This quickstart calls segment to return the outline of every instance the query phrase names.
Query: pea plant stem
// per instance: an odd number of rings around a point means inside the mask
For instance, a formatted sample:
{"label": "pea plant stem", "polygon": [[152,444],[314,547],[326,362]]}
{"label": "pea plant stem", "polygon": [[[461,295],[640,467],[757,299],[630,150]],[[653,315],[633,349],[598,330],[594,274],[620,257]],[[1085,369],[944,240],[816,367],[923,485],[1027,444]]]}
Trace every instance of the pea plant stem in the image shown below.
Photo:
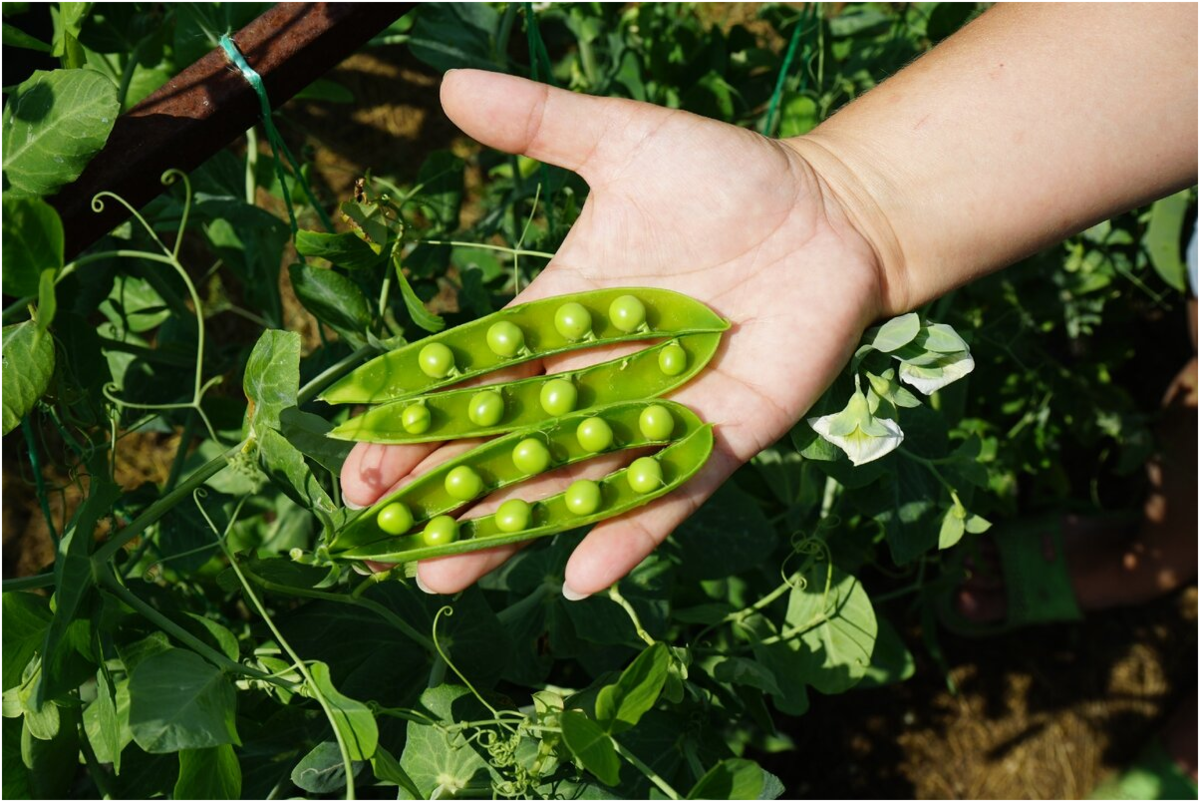
{"label": "pea plant stem", "polygon": [[638,637],[650,646],[654,645],[655,641],[645,630],[636,611],[628,600],[623,597],[616,584],[615,584],[608,589],[608,595],[610,599],[622,607],[629,616],[633,623]]}
{"label": "pea plant stem", "polygon": [[346,777],[346,799],[351,800],[355,799],[354,773],[348,748],[329,701],[312,676],[307,666],[276,626],[253,588],[234,555],[229,551],[222,539],[220,545],[252,606],[266,624],[279,644],[292,660],[304,679],[312,695],[321,707],[333,731],[339,750]]}
{"label": "pea plant stem", "polygon": [[435,651],[433,642],[393,612],[378,602],[342,593],[331,593],[322,591],[283,585],[269,581],[257,575],[250,569],[243,565],[240,570],[254,583],[266,591],[299,598],[308,598],[351,605],[372,611],[431,653]]}
{"label": "pea plant stem", "polygon": [[508,253],[517,256],[533,256],[552,260],[556,254],[551,253],[482,243],[459,241],[424,240],[422,244],[474,248]]}
{"label": "pea plant stem", "polygon": [[626,760],[644,775],[670,799],[675,800],[683,799],[675,790],[648,765],[610,736],[611,741],[617,754]]}
{"label": "pea plant stem", "polygon": [[31,467],[35,484],[35,490],[38,501],[53,542],[57,543],[58,536],[50,509],[39,457],[39,453],[28,415],[21,419],[21,428],[27,445]]}
{"label": "pea plant stem", "polygon": [[110,568],[100,572],[99,577],[101,584],[111,593],[161,629],[224,670],[262,680],[271,680],[270,675],[232,660],[222,653],[214,649],[184,629],[138,596],[121,582]]}
{"label": "pea plant stem", "polygon": [[338,378],[352,365],[373,354],[377,350],[372,346],[366,345],[357,349],[352,353],[329,367],[300,388],[297,399],[298,404],[302,404],[315,398],[318,393]]}

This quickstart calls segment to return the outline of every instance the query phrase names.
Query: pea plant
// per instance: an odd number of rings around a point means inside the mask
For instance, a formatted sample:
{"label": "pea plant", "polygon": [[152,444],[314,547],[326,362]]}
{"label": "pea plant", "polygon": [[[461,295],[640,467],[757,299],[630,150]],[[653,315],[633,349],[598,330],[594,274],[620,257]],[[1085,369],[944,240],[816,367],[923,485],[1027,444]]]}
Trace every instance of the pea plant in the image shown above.
{"label": "pea plant", "polygon": [[[117,116],[258,13],[253,4],[57,4],[47,42],[7,3],[4,42],[59,59],[8,89],[3,118],[3,414],[6,529],[11,509],[48,535],[48,552],[18,576],[6,548],[3,606],[3,794],[14,797],[779,798],[794,780],[781,769],[813,699],[893,684],[942,665],[936,602],[956,581],[944,551],[1016,513],[1046,507],[1127,503],[1106,479],[1134,474],[1153,447],[1146,405],[1117,384],[1140,366],[1127,342],[1135,321],[1170,319],[1182,301],[1183,271],[1177,245],[1195,193],[1184,193],[1096,227],[1008,271],[866,331],[849,365],[786,439],[761,451],[624,581],[582,602],[562,598],[563,567],[588,523],[675,489],[708,454],[711,428],[668,395],[712,360],[727,325],[697,301],[640,287],[549,300],[497,314],[549,259],[578,215],[588,188],[566,172],[489,151],[433,150],[406,177],[368,171],[345,197],[334,197],[305,151],[297,169],[249,136],[190,173],[166,172],[163,194],[83,254],[67,259],[62,221],[47,199],[74,180],[105,143]],[[425,4],[377,36],[370,52],[407,51],[434,70],[471,66],[514,72],[566,87],[687,109],[774,135],[798,135],[964,23],[974,5],[762,6],[753,24],[725,21],[689,4],[532,5]],[[343,504],[338,477],[353,441],[430,442],[482,435],[494,438],[361,512]],[[482,493],[608,449],[662,445],[656,459],[538,505],[508,502],[493,515],[460,524],[446,513]],[[450,598],[424,594],[410,577],[414,559],[537,536],[537,540],[471,588]],[[626,339],[646,341],[635,355],[557,376],[459,392],[448,385],[534,355]],[[299,103],[356,102],[346,87],[322,78]],[[276,120],[285,138],[299,136],[286,107]],[[126,204],[105,191],[92,204]],[[371,573],[363,561],[398,565]]]}

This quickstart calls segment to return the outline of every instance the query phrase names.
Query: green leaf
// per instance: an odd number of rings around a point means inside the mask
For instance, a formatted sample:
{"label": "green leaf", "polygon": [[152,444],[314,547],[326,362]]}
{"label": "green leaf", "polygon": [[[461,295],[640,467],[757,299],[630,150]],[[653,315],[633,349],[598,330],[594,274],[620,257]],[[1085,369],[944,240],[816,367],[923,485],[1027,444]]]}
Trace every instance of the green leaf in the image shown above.
{"label": "green leaf", "polygon": [[52,268],[47,268],[41,272],[38,290],[38,304],[36,314],[36,326],[39,337],[44,335],[53,321],[57,310],[56,285],[55,279],[56,271]]}
{"label": "green leaf", "polygon": [[220,623],[204,616],[189,612],[185,614],[211,636],[205,639],[212,645],[216,646],[226,657],[235,662],[239,660],[239,648],[236,636]]}
{"label": "green leaf", "polygon": [[64,236],[62,223],[57,210],[38,198],[3,193],[2,248],[1,252],[3,292],[14,297],[38,295],[42,272],[50,269],[53,277],[64,264]]}
{"label": "green leaf", "polygon": [[52,740],[58,735],[60,727],[59,707],[50,701],[41,705],[40,709],[35,708],[30,697],[39,683],[35,680],[33,684],[19,688],[18,695],[26,725],[32,738],[45,741]]}
{"label": "green leaf", "polygon": [[93,70],[57,70],[49,72],[39,70],[17,87],[4,107],[2,125],[3,170],[8,183],[24,194],[45,195],[76,179],[90,160],[104,145],[119,113],[117,89],[108,78]]}
{"label": "green leaf", "polygon": [[439,71],[460,68],[495,70],[497,66],[493,56],[494,41],[500,22],[500,15],[496,10],[484,4],[465,3],[427,4],[420,7],[407,45],[414,56]]}
{"label": "green leaf", "polygon": [[3,368],[2,433],[6,435],[18,426],[22,418],[30,412],[46,390],[54,371],[55,361],[55,350],[50,336],[39,336],[36,324],[30,321],[3,327]]}
{"label": "green leaf", "polygon": [[351,759],[362,761],[368,760],[374,755],[378,742],[378,729],[370,709],[364,704],[342,694],[333,686],[328,666],[321,662],[313,662],[309,668],[314,682],[332,709],[334,722],[347,748]]}
{"label": "green leaf", "polygon": [[3,45],[33,50],[50,54],[52,46],[22,31],[9,23],[2,23],[3,31]]}
{"label": "green leaf", "polygon": [[597,777],[605,785],[614,786],[619,783],[620,763],[610,736],[594,721],[581,712],[572,710],[564,712],[560,718],[564,742],[576,758],[582,763],[583,767]]}
{"label": "green leaf", "polygon": [[250,405],[248,415],[252,431],[266,428],[279,429],[279,415],[284,408],[296,406],[299,387],[299,370],[301,339],[298,333],[276,330],[265,330],[256,343],[247,361],[243,381],[243,388]]}
{"label": "green leaf", "polygon": [[289,267],[289,275],[297,297],[303,306],[320,321],[329,325],[354,344],[361,344],[365,333],[371,325],[371,310],[368,300],[355,282],[332,270],[296,263]]}
{"label": "green leaf", "polygon": [[815,128],[819,120],[819,112],[816,100],[806,95],[788,93],[780,106],[780,121],[778,137],[787,138],[803,135]]}
{"label": "green leaf", "polygon": [[355,235],[372,251],[377,254],[382,254],[384,248],[390,240],[392,230],[402,228],[400,223],[387,217],[384,207],[375,203],[364,201],[346,201],[340,206],[343,219],[353,227]]}
{"label": "green leaf", "polygon": [[724,578],[760,565],[769,558],[778,542],[778,535],[764,514],[762,505],[732,483],[725,483],[696,513],[688,517],[671,535],[668,548],[679,550],[679,569],[682,576],[690,580],[704,580]]}
{"label": "green leaf", "polygon": [[790,629],[803,630],[797,642],[797,668],[803,680],[822,694],[838,694],[850,689],[863,677],[870,663],[877,632],[877,624],[869,597],[856,578],[834,566],[828,592],[823,563],[817,563],[818,570],[811,573],[805,586],[793,590],[790,596],[786,620]]}
{"label": "green leaf", "polygon": [[201,749],[186,749],[179,752],[179,775],[174,787],[172,799],[219,800],[232,800],[241,798],[242,774],[240,763],[231,744],[222,744],[218,746]]}
{"label": "green leaf", "polygon": [[129,682],[131,731],[138,746],[148,753],[168,753],[188,749],[201,749],[227,744],[240,744],[235,723],[236,698],[234,689],[222,672],[193,652],[173,648],[144,659],[133,672]]}
{"label": "green leaf", "polygon": [[667,678],[670,661],[669,651],[663,643],[656,643],[643,651],[622,673],[617,682],[601,688],[597,696],[595,707],[597,720],[610,733],[619,733],[634,727],[644,714],[653,708]]}
{"label": "green leaf", "polygon": [[881,352],[889,353],[896,350],[913,341],[921,331],[920,316],[914,312],[891,319],[879,327],[868,332],[864,337],[864,343]]}
{"label": "green leaf", "polygon": [[59,542],[54,571],[55,575],[54,616],[47,630],[42,650],[42,679],[38,687],[37,705],[67,689],[61,686],[60,677],[72,650],[68,643],[68,630],[78,615],[95,582],[91,559],[95,528],[101,516],[108,513],[121,494],[120,487],[94,474],[88,496],[77,512]]}
{"label": "green leaf", "polygon": [[422,798],[419,790],[412,778],[405,772],[396,759],[386,748],[380,745],[371,760],[372,770],[377,780],[383,783],[393,783],[408,793],[409,797],[413,799],[418,799]]}
{"label": "green leaf", "polygon": [[939,531],[938,548],[943,550],[950,548],[959,542],[965,531],[965,510],[958,506],[953,506],[948,509],[943,517]]}
{"label": "green leaf", "polygon": [[417,181],[421,188],[417,198],[432,214],[442,230],[451,231],[458,227],[464,187],[464,174],[465,164],[463,160],[448,150],[438,150],[430,153],[421,166],[418,172]]}
{"label": "green leaf", "polygon": [[871,688],[904,681],[912,677],[916,669],[914,657],[905,644],[899,633],[887,618],[877,618],[878,633],[871,659],[871,663],[857,688]]}
{"label": "green leaf", "polygon": [[324,258],[342,269],[353,270],[367,269],[379,265],[385,257],[377,253],[358,236],[351,232],[337,234],[302,230],[297,233],[295,245],[297,252],[306,257]]}
{"label": "green leaf", "polygon": [[754,660],[740,657],[725,658],[715,665],[713,669],[713,677],[721,682],[739,684],[756,688],[770,695],[784,695],[774,675],[769,668]]}
{"label": "green leaf", "polygon": [[432,333],[436,333],[444,328],[445,322],[441,317],[428,311],[413,289],[402,269],[397,258],[394,262],[395,272],[407,310],[414,323],[421,328]]}
{"label": "green leaf", "polygon": [[23,720],[5,719],[3,735],[4,751],[3,778],[5,798],[58,799],[72,798],[72,788],[78,776],[79,762],[79,748],[77,727],[78,713],[73,709],[69,708],[62,711],[66,721],[59,727],[57,736],[49,742],[33,738]]}
{"label": "green leaf", "polygon": [[280,414],[280,432],[294,448],[323,466],[335,475],[339,475],[343,464],[355,443],[326,437],[326,433],[334,428],[327,420],[317,415],[301,411],[294,406],[282,410]]}
{"label": "green leaf", "polygon": [[16,592],[3,593],[2,606],[2,625],[3,690],[7,690],[20,684],[26,666],[42,645],[46,630],[52,617],[47,599],[34,593]]}
{"label": "green leaf", "polygon": [[[124,721],[118,707],[118,698],[111,676],[105,667],[97,671],[97,697],[84,713],[85,733],[93,745],[98,761],[114,763],[114,774],[120,774],[121,753],[127,741],[123,739],[124,731],[128,731],[128,699],[127,686],[123,686],[124,693]],[[89,719],[94,719],[94,734]],[[96,743],[100,743],[100,748],[95,748]],[[93,712],[90,718],[88,712]]]}
{"label": "green leaf", "polygon": [[720,762],[706,773],[689,792],[687,799],[740,800],[751,800],[758,799],[763,787],[763,771],[755,762],[743,759],[728,759]]}
{"label": "green leaf", "polygon": [[[335,740],[320,742],[293,767],[290,777],[291,781],[301,789],[314,794],[325,794],[339,791],[346,786],[347,781],[345,768],[340,749]],[[365,763],[361,761],[351,761],[352,774],[357,777]]]}
{"label": "green leaf", "polygon": [[[420,791],[419,798],[430,799],[437,788],[441,788],[441,794],[447,797],[454,796],[468,787],[477,788],[499,780],[499,775],[467,741],[461,732],[446,734],[436,727],[410,720],[407,724],[404,750],[401,756],[400,765]],[[488,711],[462,686],[444,684],[426,690],[421,694],[419,708],[441,724],[450,724],[489,717]]]}
{"label": "green leaf", "polygon": [[1148,253],[1152,266],[1165,283],[1182,293],[1186,287],[1186,266],[1181,255],[1181,242],[1184,219],[1188,205],[1188,192],[1186,190],[1156,201],[1151,208],[1149,225],[1142,241]]}
{"label": "green leaf", "polygon": [[259,453],[263,470],[293,501],[305,508],[324,516],[326,520],[337,514],[339,510],[305,461],[303,455],[280,434],[272,429],[265,429],[258,434]]}

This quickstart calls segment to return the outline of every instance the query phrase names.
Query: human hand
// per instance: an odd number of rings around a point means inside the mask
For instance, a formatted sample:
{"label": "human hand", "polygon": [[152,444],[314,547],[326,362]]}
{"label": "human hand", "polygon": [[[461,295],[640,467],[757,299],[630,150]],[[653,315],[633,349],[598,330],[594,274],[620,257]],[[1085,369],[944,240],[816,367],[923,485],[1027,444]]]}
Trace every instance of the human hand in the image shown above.
{"label": "human hand", "polygon": [[[444,110],[463,131],[487,145],[573,170],[586,179],[591,191],[579,218],[553,260],[513,303],[609,286],[652,286],[682,291],[704,302],[733,324],[711,366],[673,396],[716,426],[714,451],[707,465],[683,488],[643,508],[597,524],[575,550],[567,566],[564,594],[577,599],[604,589],[628,573],[740,465],[785,434],[819,396],[848,359],[863,329],[883,311],[885,286],[875,252],[833,192],[801,154],[805,145],[767,139],[750,131],[683,112],[632,101],[589,97],[498,74],[458,69],[446,74],[441,91]],[[345,499],[363,506],[474,444],[385,446],[359,443],[350,454],[340,475]],[[419,584],[431,592],[452,593],[464,589],[512,555],[519,545],[424,561],[418,567]],[[572,369],[616,356],[613,349],[590,349],[514,368],[505,378]],[[534,491],[557,492],[585,467],[522,485],[524,498]],[[503,500],[499,492],[473,509],[476,515],[492,510]],[[614,453],[594,461],[608,473],[622,456]]]}

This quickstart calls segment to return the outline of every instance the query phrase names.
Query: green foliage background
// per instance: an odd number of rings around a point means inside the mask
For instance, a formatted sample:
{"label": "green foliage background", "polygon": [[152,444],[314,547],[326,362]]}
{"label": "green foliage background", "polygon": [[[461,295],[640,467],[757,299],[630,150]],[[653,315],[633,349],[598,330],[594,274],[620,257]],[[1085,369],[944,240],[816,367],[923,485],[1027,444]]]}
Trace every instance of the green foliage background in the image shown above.
{"label": "green foliage background", "polygon": [[[343,518],[337,478],[346,448],[321,436],[342,413],[311,400],[331,380],[381,350],[498,309],[541,268],[580,211],[587,186],[565,171],[484,150],[469,156],[487,180],[468,194],[465,160],[448,149],[430,154],[411,181],[373,174],[368,190],[397,204],[399,217],[383,225],[352,198],[319,198],[323,214],[340,208],[377,248],[348,230],[329,232],[301,189],[314,173],[281,170],[257,141],[223,151],[80,257],[65,263],[61,221],[43,198],[76,178],[124,111],[262,10],[254,4],[56,4],[50,42],[24,32],[21,4],[5,4],[4,44],[52,54],[62,66],[8,87],[4,115],[4,445],[24,449],[31,492],[55,539],[56,562],[42,575],[4,580],[4,795],[230,798],[292,795],[774,798],[787,787],[754,760],[789,748],[812,697],[906,680],[916,661],[897,631],[919,621],[928,658],[939,660],[935,602],[952,582],[938,548],[981,529],[949,520],[1002,520],[1045,509],[1121,508],[1137,503],[1137,472],[1150,451],[1154,397],[1185,346],[1180,239],[1196,200],[1187,192],[1099,225],[1044,253],[918,310],[922,319],[950,323],[972,348],[976,372],[902,415],[907,449],[857,469],[801,424],[791,439],[764,450],[610,594],[571,604],[560,595],[564,563],[581,532],[531,546],[475,587],[451,599],[426,596],[401,575],[364,576],[323,559],[322,544]],[[581,5],[425,5],[377,36],[370,48],[405,48],[435,70],[466,66],[513,72],[569,88],[682,108],[772,135],[798,136],[960,27],[977,9],[968,3],[850,4],[840,9],[763,5],[748,24],[720,25],[719,13],[685,4]],[[183,443],[164,483],[118,487],[120,439],[142,432],[180,433]],[[281,278],[319,326],[311,343],[285,328]],[[354,108],[346,88],[322,79],[302,98]],[[853,386],[847,371],[813,413],[840,410]],[[48,501],[57,494],[84,500],[56,518]],[[287,190],[302,228],[294,237],[281,201]]]}

